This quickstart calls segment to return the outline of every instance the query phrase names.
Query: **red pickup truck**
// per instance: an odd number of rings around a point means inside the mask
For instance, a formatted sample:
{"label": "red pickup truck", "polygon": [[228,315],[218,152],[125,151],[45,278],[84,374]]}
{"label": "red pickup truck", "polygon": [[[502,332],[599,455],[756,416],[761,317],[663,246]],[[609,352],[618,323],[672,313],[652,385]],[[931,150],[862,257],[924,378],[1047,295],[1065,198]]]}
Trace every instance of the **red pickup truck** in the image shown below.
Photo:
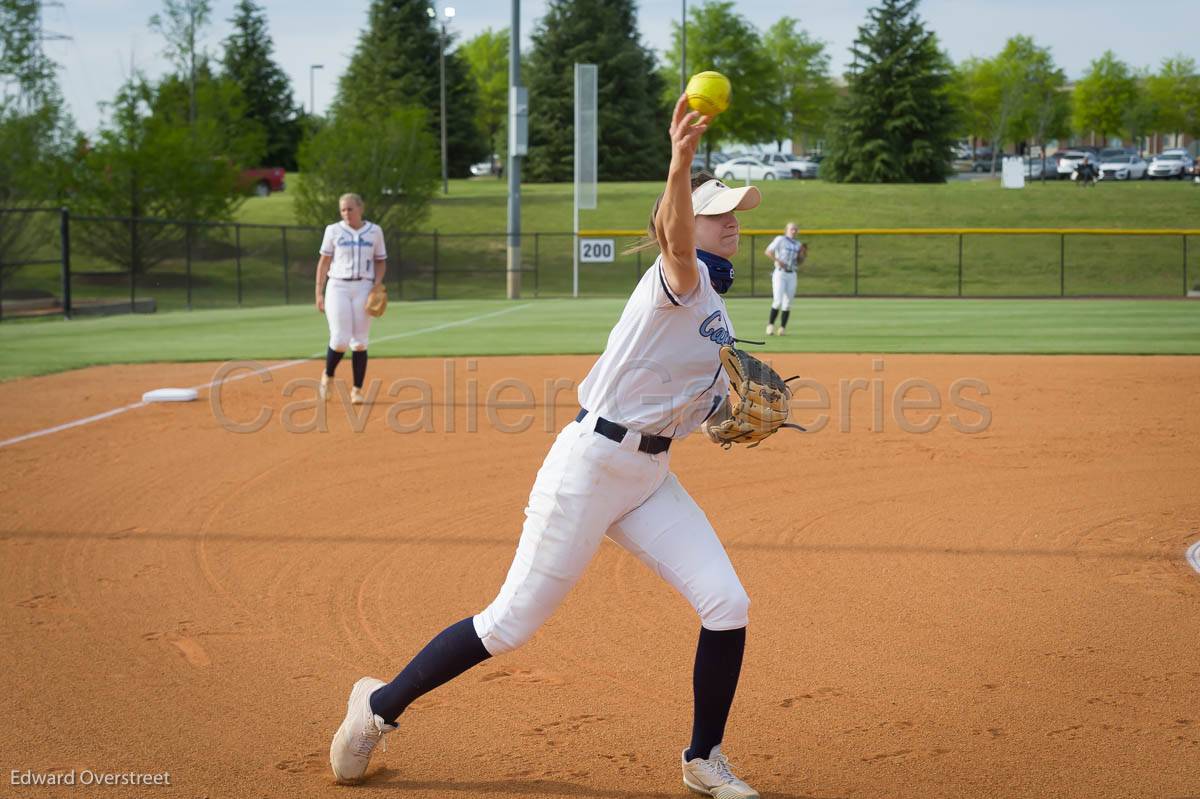
{"label": "red pickup truck", "polygon": [[240,176],[239,183],[247,191],[261,197],[266,197],[275,192],[285,191],[285,170],[281,168],[262,167],[243,170]]}

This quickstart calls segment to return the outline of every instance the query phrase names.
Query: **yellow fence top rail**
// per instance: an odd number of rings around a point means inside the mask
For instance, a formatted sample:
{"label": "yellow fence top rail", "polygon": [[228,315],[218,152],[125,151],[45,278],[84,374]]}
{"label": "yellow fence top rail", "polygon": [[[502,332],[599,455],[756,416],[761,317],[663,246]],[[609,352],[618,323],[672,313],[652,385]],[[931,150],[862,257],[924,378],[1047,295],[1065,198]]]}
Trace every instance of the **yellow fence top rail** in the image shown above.
{"label": "yellow fence top rail", "polygon": [[[1200,236],[1200,229],[1167,228],[1153,229],[1069,228],[850,228],[846,229],[802,229],[797,233],[800,237],[862,235],[1091,235],[1116,236]],[[591,229],[579,231],[579,237],[644,237],[646,230],[625,229]],[[782,229],[763,229],[745,228],[740,232],[744,235],[777,235],[782,233]]]}

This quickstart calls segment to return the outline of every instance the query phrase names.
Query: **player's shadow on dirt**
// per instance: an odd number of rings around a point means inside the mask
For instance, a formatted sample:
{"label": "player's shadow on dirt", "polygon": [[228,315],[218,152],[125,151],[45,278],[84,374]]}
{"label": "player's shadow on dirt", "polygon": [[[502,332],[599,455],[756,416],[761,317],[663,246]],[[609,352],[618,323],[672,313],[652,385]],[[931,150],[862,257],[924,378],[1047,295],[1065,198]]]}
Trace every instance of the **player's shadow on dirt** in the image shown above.
{"label": "player's shadow on dirt", "polygon": [[[598,788],[580,784],[553,780],[511,780],[446,782],[403,779],[399,773],[393,773],[389,768],[382,768],[371,774],[367,783],[355,786],[355,793],[370,791],[419,791],[432,792],[440,795],[471,796],[580,797],[584,799],[625,799],[633,794],[628,790]],[[824,796],[820,797],[809,794],[785,793],[767,790],[763,794],[770,799],[841,799],[840,797]],[[686,792],[682,787],[679,791],[659,792],[647,792],[637,791],[635,795],[652,799],[677,799]]]}

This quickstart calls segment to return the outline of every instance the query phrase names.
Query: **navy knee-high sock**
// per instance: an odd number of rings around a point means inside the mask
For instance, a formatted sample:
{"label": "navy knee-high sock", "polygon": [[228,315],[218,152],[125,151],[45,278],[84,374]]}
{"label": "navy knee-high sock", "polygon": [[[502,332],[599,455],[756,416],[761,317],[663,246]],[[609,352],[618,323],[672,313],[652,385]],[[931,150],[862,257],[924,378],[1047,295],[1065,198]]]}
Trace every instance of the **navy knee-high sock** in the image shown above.
{"label": "navy knee-high sock", "polygon": [[773,308],[770,310],[769,323],[774,325],[779,312],[779,308]]}
{"label": "navy knee-high sock", "polygon": [[475,632],[472,618],[469,617],[448,627],[431,640],[390,683],[376,690],[369,699],[372,711],[391,724],[416,698],[451,680],[491,656]]}
{"label": "navy knee-high sock", "polygon": [[329,377],[333,377],[337,366],[344,356],[344,352],[338,352],[330,347],[327,348],[325,374]]}
{"label": "navy knee-high sock", "polygon": [[356,387],[361,389],[364,383],[368,357],[366,350],[358,351],[352,351],[352,362],[353,384]]}
{"label": "navy knee-high sock", "polygon": [[712,748],[722,742],[726,723],[739,678],[746,638],[746,627],[733,630],[715,631],[702,628],[697,647],[693,679],[694,701],[694,720],[691,744],[684,757],[689,761],[696,758],[708,759]]}
{"label": "navy knee-high sock", "polygon": [[785,328],[787,327],[790,313],[790,310],[785,310],[782,312],[781,327]]}

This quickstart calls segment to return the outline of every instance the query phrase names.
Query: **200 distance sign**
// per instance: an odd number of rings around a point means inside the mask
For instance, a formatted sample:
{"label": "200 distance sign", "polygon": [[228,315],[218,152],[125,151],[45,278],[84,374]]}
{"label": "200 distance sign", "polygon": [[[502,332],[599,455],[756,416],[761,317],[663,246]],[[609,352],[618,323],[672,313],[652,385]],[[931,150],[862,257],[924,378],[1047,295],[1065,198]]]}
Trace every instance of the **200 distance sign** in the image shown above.
{"label": "200 distance sign", "polygon": [[614,261],[615,253],[614,239],[581,239],[579,243],[580,249],[580,261],[586,263],[608,263]]}

